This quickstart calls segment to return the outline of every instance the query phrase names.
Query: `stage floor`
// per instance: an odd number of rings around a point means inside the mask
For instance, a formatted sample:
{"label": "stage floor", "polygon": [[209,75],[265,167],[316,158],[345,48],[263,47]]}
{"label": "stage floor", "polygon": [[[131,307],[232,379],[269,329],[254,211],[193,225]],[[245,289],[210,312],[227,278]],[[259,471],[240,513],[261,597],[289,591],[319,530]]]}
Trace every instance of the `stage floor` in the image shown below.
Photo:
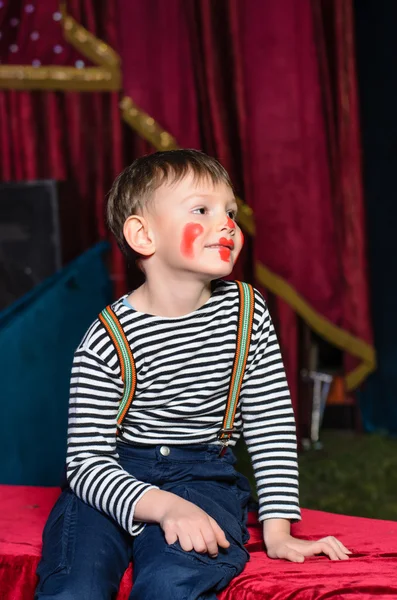
{"label": "stage floor", "polygon": [[[307,559],[303,565],[267,559],[261,539],[261,531],[255,514],[251,513],[249,524],[251,539],[247,545],[251,558],[243,573],[232,582],[219,596],[220,600],[366,600],[377,598],[383,600],[397,599],[397,522],[351,517],[303,509],[303,521],[293,526],[294,534],[309,540],[331,535],[338,537],[353,553],[349,561],[332,562],[323,556]],[[35,571],[41,551],[41,533],[48,514],[59,493],[59,488],[48,488],[0,485],[0,600],[32,600],[36,581]],[[124,576],[117,600],[127,600],[131,586],[131,567]]]}

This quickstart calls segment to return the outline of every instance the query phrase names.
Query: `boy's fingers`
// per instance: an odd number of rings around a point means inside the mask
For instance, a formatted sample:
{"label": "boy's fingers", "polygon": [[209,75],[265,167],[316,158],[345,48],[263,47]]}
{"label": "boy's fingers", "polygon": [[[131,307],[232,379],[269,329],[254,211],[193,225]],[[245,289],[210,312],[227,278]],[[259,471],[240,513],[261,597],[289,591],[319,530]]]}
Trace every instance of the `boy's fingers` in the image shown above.
{"label": "boy's fingers", "polygon": [[323,553],[327,555],[332,560],[339,560],[337,553],[331,545],[327,542],[321,542],[321,541],[316,543],[316,546],[318,546],[318,553],[316,550],[316,554]]}
{"label": "boy's fingers", "polygon": [[335,538],[331,538],[328,543],[335,551],[337,555],[340,560],[348,560],[348,557],[345,552],[338,543],[338,542]]}
{"label": "boy's fingers", "polygon": [[224,531],[223,531],[215,520],[211,517],[209,517],[216,539],[218,545],[224,548],[229,548],[230,544],[226,538]]}
{"label": "boy's fingers", "polygon": [[175,543],[178,539],[178,537],[176,533],[174,532],[164,533],[166,541],[168,545]]}
{"label": "boy's fingers", "polygon": [[212,557],[214,557],[218,555],[218,546],[217,541],[214,530],[210,527],[204,531],[202,531],[202,534],[203,540],[206,546],[206,550],[205,551]]}
{"label": "boy's fingers", "polygon": [[282,551],[278,554],[277,558],[283,558],[292,562],[296,562],[301,563],[305,560],[304,556],[300,553],[293,549],[288,547],[284,547]]}
{"label": "boy's fingers", "polygon": [[349,558],[345,555],[347,554],[351,554],[351,553],[338,539],[333,536],[329,536],[325,538],[324,538],[318,541],[328,543],[335,551],[340,559],[345,560]]}
{"label": "boy's fingers", "polygon": [[[204,538],[203,534],[200,531],[193,536],[192,535],[190,536],[192,541],[194,550],[199,553],[203,554],[207,552],[208,550],[208,546]],[[216,543],[215,545],[216,549],[217,549]]]}
{"label": "boy's fingers", "polygon": [[348,549],[347,549],[341,541],[336,538],[335,539],[335,540],[339,546],[344,552],[348,554],[352,554],[352,552]]}
{"label": "boy's fingers", "polygon": [[190,552],[193,548],[193,544],[191,539],[189,535],[183,533],[179,535],[179,542],[183,550]]}

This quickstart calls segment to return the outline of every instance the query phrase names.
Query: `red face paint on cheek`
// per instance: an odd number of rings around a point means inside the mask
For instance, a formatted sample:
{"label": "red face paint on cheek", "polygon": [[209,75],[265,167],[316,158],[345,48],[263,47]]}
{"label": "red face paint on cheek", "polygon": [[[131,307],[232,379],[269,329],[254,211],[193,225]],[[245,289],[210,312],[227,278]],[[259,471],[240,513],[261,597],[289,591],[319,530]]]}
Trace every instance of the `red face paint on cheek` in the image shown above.
{"label": "red face paint on cheek", "polygon": [[236,227],[236,223],[229,217],[227,217],[227,227],[230,229],[235,229]]}
{"label": "red face paint on cheek", "polygon": [[199,235],[203,232],[203,228],[200,224],[196,223],[189,223],[184,227],[181,245],[181,252],[185,258],[193,258],[194,256],[193,246],[195,241]]}

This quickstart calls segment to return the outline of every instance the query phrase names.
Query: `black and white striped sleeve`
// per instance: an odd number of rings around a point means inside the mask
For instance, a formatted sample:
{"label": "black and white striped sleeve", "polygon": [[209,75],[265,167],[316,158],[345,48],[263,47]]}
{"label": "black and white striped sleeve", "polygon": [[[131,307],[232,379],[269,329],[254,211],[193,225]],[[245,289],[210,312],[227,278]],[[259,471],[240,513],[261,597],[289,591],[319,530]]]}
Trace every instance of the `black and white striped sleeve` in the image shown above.
{"label": "black and white striped sleeve", "polygon": [[252,462],[256,480],[259,503],[259,520],[274,518],[282,518],[295,521],[300,519],[298,479],[296,431],[294,415],[280,350],[273,324],[264,299],[259,292],[255,290],[255,317],[250,353],[241,393],[241,406],[243,421],[243,434]]}
{"label": "black and white striped sleeve", "polygon": [[70,487],[79,498],[91,506],[110,516],[132,535],[138,535],[145,526],[141,523],[134,522],[134,511],[136,503],[148,490],[157,487],[147,483],[139,481],[125,471],[119,463],[116,445],[116,421],[119,402],[123,388],[122,380],[107,363],[102,360],[91,348],[84,344],[75,352],[71,378],[68,431],[67,462],[67,476]]}

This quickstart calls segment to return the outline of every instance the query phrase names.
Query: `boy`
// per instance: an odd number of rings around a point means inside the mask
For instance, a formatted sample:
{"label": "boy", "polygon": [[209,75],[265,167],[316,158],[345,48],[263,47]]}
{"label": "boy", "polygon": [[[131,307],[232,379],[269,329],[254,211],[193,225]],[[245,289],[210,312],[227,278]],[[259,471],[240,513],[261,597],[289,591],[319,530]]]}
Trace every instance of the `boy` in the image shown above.
{"label": "boy", "polygon": [[241,285],[220,279],[230,274],[244,241],[236,220],[237,206],[228,174],[217,161],[194,149],[160,152],[138,159],[117,178],[110,192],[107,211],[109,225],[124,253],[135,256],[146,278],[142,286],[111,305],[129,349],[132,377],[136,371],[136,390],[117,436],[116,418],[127,384],[123,353],[118,350],[102,316],[94,322],[75,353],[71,383],[67,461],[68,486],[54,507],[43,534],[43,557],[38,568],[39,582],[35,598],[109,599],[116,596],[120,580],[129,562],[133,559],[134,583],[130,599],[210,600],[243,569],[248,558],[246,521],[249,487],[247,480],[233,469],[235,460],[227,442],[232,446],[243,432],[250,453],[256,478],[265,546],[269,557],[302,562],[305,556],[324,553],[334,560],[347,559],[349,551],[333,536],[313,543],[290,536],[290,521],[299,519],[295,423],[277,340],[263,297],[255,289],[251,332],[233,429],[223,422],[235,357]]}

